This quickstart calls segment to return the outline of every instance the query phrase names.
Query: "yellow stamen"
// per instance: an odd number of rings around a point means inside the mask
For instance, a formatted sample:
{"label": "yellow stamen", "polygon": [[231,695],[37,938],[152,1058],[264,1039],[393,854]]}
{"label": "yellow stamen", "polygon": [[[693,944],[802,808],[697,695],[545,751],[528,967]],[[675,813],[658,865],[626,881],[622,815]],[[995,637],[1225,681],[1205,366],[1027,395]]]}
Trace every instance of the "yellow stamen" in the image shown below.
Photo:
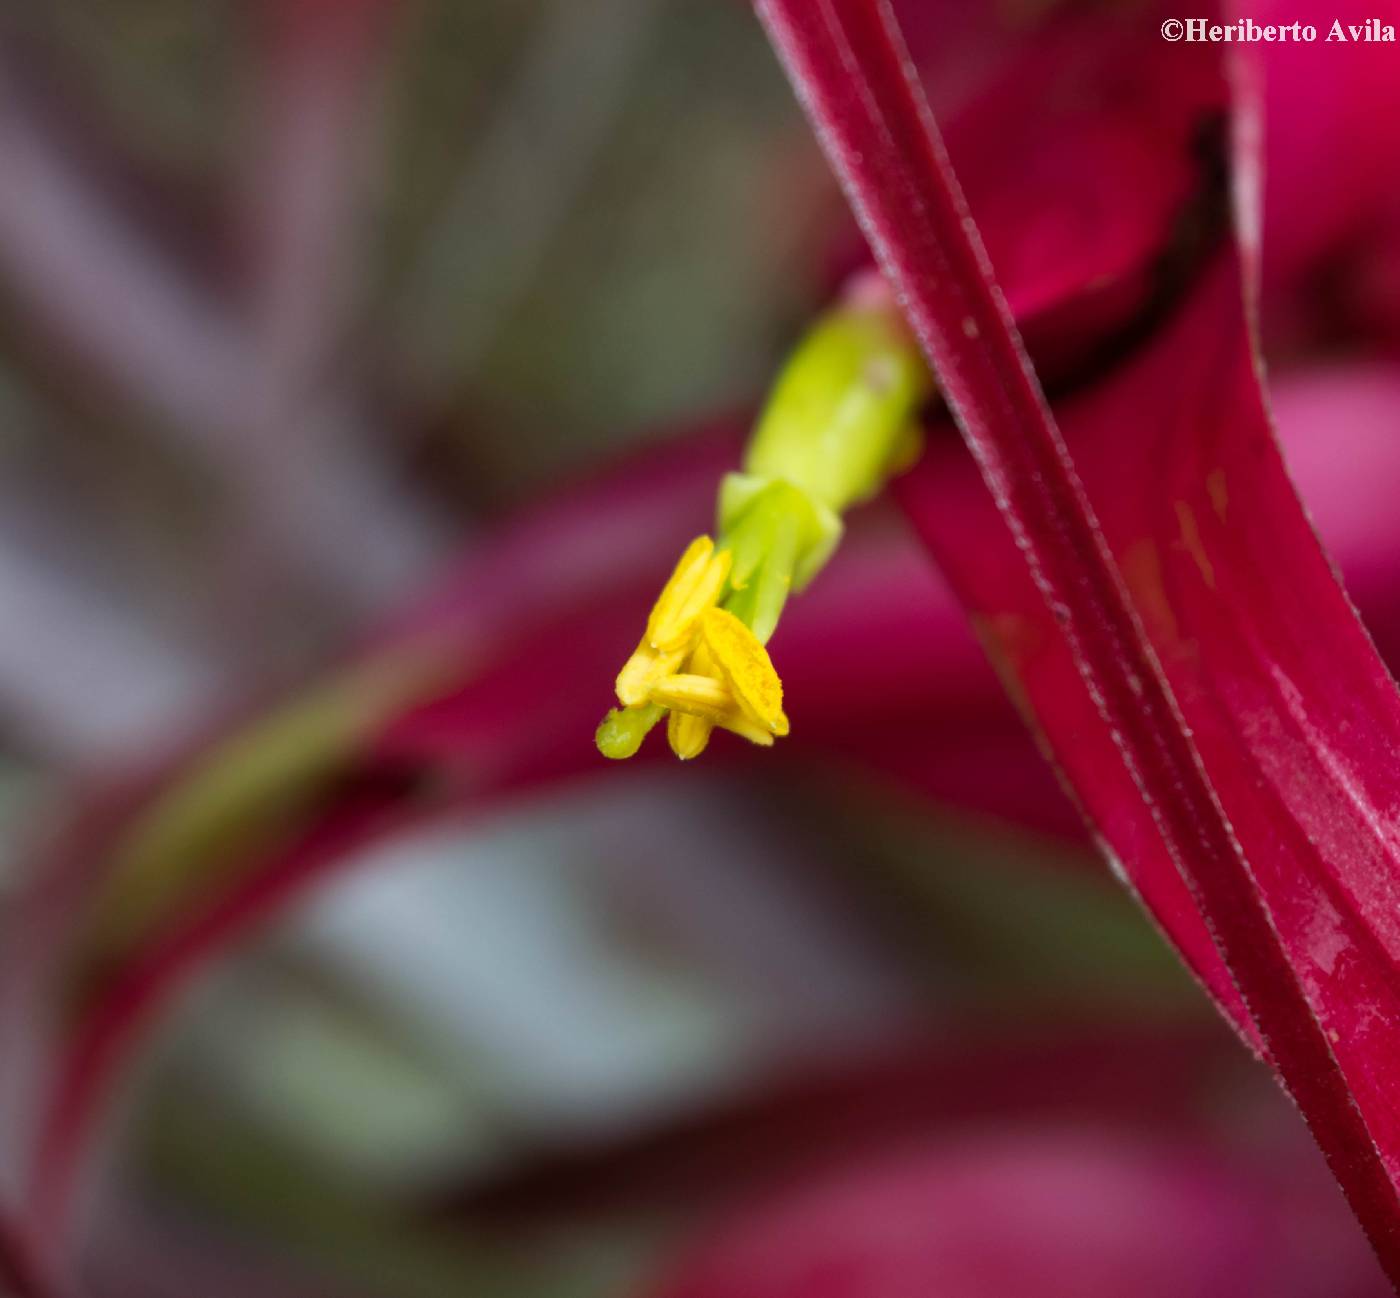
{"label": "yellow stamen", "polygon": [[684,759],[695,756],[705,747],[712,727],[719,726],[762,746],[772,746],[773,732],[754,722],[740,705],[733,692],[721,677],[710,650],[703,639],[691,655],[686,672],[668,676],[659,681],[652,690],[650,701],[671,711],[668,734],[673,750]]}
{"label": "yellow stamen", "polygon": [[744,714],[736,709],[717,724],[723,728],[759,746],[772,747],[775,739],[773,734],[752,724]]}
{"label": "yellow stamen", "polygon": [[737,708],[732,692],[719,680],[712,677],[695,674],[677,674],[664,677],[651,689],[651,701],[669,709],[682,711],[717,722]]}
{"label": "yellow stamen", "polygon": [[709,536],[700,536],[687,548],[654,605],[648,620],[645,642],[662,653],[673,652],[686,646],[692,635],[696,619],[717,601],[728,577],[733,557],[727,549],[715,555],[713,542]]}
{"label": "yellow stamen", "polygon": [[625,708],[645,706],[657,681],[676,672],[697,641],[699,617],[718,600],[732,567],[732,556],[728,549],[715,554],[712,538],[701,535],[688,546],[652,608],[644,636],[615,680],[616,697]]}
{"label": "yellow stamen", "polygon": [[672,712],[668,718],[667,737],[673,752],[680,760],[690,760],[700,755],[707,745],[713,727],[711,723],[699,717],[681,712]]}
{"label": "yellow stamen", "polygon": [[739,708],[754,725],[774,735],[783,736],[789,733],[789,723],[782,709],[782,684],[766,650],[746,625],[726,610],[713,607],[706,610],[701,619],[702,643],[720,678],[728,688]]}
{"label": "yellow stamen", "polygon": [[637,707],[646,703],[656,682],[676,671],[686,656],[685,646],[671,653],[658,653],[644,639],[624,665],[615,682],[616,696],[623,707]]}

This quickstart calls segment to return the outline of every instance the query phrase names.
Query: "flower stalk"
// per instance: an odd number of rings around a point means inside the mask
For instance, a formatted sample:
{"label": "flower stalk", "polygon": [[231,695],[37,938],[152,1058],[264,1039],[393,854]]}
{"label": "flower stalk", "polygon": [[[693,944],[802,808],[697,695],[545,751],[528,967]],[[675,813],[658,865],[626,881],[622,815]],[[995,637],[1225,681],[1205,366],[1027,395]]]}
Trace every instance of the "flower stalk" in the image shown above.
{"label": "flower stalk", "polygon": [[789,733],[780,678],[765,647],[779,624],[787,598],[810,585],[839,545],[845,511],[878,493],[890,478],[914,462],[921,444],[917,415],[932,386],[915,342],[877,277],[857,276],[839,302],[813,325],[780,373],[747,447],[741,470],[724,475],[717,500],[717,541],[701,535],[686,549],[651,611],[642,639],[618,675],[615,688],[620,707],[610,710],[595,734],[600,753],[616,760],[633,756],[651,729],[666,716],[669,743],[676,756],[687,761],[703,752],[716,725],[764,747]]}

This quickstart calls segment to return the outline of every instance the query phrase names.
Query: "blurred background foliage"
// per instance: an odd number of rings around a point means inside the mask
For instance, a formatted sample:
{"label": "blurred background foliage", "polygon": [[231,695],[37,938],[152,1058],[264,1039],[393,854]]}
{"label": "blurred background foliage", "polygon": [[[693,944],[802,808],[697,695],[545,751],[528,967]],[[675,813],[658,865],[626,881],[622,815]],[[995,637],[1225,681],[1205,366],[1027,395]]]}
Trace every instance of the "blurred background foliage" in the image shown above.
{"label": "blurred background foliage", "polygon": [[[350,149],[344,220],[278,244],[276,177],[313,172],[316,110],[297,118],[296,74],[315,84],[315,57],[278,83],[276,6],[173,0],[13,2],[0,24],[0,145],[23,192],[39,194],[33,139],[80,163],[108,223],[64,225],[60,183],[49,206],[0,200],[0,662],[0,796],[9,866],[86,779],[164,751],[236,701],[296,685],[537,492],[701,416],[750,408],[800,325],[830,289],[846,221],[749,7],[703,0],[417,0],[394,7],[334,139]],[[794,1151],[757,1149],[704,1115],[820,1071],[893,1058],[946,1059],[989,1037],[1037,1042],[1060,1033],[1184,1034],[1205,1061],[1194,1080],[1210,1122],[1297,1143],[1265,1078],[1242,1063],[1154,931],[1085,849],[914,805],[871,782],[772,762],[758,779],[692,770],[587,780],[547,808],[436,827],[372,852],[197,982],[159,1033],[106,1140],[84,1269],[94,1294],[284,1293],[546,1296],[621,1293],[725,1198],[730,1173],[792,1175]],[[611,1152],[676,1130],[679,1168],[700,1148],[716,1167],[670,1193],[609,1194]],[[23,272],[54,249],[177,288],[138,302],[91,278],[46,279],[43,310]],[[325,252],[289,307],[259,278],[268,240],[302,264]],[[244,347],[288,361],[292,372],[245,409]],[[598,1188],[594,1210],[550,1204],[551,1175]],[[936,1087],[913,1103],[914,1125],[933,1129],[944,1116]]]}
{"label": "blurred background foliage", "polygon": [[[612,0],[569,6],[542,0],[490,0],[470,5],[423,0],[402,7],[377,113],[366,136],[365,261],[355,267],[363,330],[391,335],[398,365],[444,384],[440,449],[458,471],[447,485],[478,506],[496,506],[657,426],[752,398],[770,374],[791,331],[818,302],[811,267],[837,226],[839,206],[755,21],[743,5]],[[58,0],[43,23],[81,67],[112,126],[144,161],[175,171],[183,184],[218,194],[247,141],[247,6],[143,1],[122,7]]]}

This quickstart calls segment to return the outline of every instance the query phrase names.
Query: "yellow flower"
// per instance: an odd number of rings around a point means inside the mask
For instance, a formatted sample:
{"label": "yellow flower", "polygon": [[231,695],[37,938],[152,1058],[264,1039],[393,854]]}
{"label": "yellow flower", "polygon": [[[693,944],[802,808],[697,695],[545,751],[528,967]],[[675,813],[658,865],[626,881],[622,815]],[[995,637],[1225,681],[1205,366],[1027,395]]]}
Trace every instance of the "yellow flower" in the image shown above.
{"label": "yellow flower", "polygon": [[636,746],[627,740],[639,729],[642,735],[669,711],[668,736],[675,755],[686,760],[702,752],[715,725],[767,746],[790,731],[782,709],[782,684],[764,647],[741,620],[717,605],[731,572],[732,556],[728,549],[717,551],[710,537],[702,535],[687,548],[652,609],[643,638],[618,675],[615,691],[624,711],[611,713],[599,732],[599,746],[608,756],[630,756]]}

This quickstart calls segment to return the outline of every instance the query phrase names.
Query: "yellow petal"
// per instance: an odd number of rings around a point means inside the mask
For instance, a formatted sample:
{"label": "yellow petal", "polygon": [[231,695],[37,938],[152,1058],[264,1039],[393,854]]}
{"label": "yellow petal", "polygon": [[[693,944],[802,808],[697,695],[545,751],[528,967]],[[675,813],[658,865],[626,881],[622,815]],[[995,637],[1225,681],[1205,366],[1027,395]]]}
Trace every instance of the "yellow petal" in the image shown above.
{"label": "yellow petal", "polygon": [[683,648],[693,636],[696,620],[702,612],[716,603],[722,591],[732,563],[732,555],[726,550],[715,555],[713,542],[709,536],[700,536],[687,548],[657,600],[648,619],[645,641],[660,652],[671,652]]}
{"label": "yellow petal", "polygon": [[723,608],[709,608],[704,613],[700,622],[702,645],[717,673],[729,688],[739,708],[754,725],[775,735],[786,735],[789,730],[788,721],[782,710],[782,683],[765,648],[743,622]]}

